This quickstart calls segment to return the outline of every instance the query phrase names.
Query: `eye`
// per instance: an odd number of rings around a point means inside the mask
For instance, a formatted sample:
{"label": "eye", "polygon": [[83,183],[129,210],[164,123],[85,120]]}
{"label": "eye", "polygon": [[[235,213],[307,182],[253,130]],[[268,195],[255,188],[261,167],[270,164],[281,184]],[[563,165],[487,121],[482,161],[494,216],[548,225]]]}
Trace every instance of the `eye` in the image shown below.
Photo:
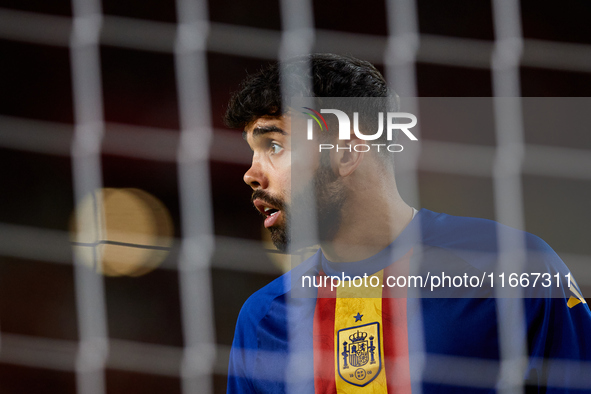
{"label": "eye", "polygon": [[272,154],[276,154],[280,153],[283,149],[283,147],[277,143],[275,142],[271,142],[269,146]]}

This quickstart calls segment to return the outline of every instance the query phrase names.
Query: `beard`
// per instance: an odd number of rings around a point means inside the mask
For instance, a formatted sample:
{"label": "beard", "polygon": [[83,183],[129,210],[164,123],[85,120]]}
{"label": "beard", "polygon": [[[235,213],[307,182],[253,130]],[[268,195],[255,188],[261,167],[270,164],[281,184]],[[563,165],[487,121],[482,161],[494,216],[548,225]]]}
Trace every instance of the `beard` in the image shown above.
{"label": "beard", "polygon": [[[306,190],[293,196],[292,201],[296,202],[295,213],[293,204],[287,204],[283,198],[273,196],[262,190],[257,190],[253,192],[251,200],[260,199],[282,211],[283,223],[269,228],[272,242],[279,251],[285,252],[313,245],[317,241],[323,242],[332,240],[340,227],[342,219],[342,209],[346,199],[346,190],[341,178],[333,172],[327,155],[322,154],[319,166],[312,179],[305,188]],[[301,222],[311,224],[316,223],[318,230],[318,240],[306,239],[304,235],[309,235],[310,231],[298,231],[298,238],[295,243],[291,238],[291,218],[294,213],[299,217],[306,216]]]}

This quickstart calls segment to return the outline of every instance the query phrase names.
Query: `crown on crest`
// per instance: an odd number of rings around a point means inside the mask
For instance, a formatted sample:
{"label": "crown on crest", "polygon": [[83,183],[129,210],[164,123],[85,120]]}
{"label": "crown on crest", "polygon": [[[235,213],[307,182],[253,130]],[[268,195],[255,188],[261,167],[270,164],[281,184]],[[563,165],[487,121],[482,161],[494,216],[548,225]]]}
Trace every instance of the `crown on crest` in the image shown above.
{"label": "crown on crest", "polygon": [[366,333],[357,331],[357,332],[349,336],[349,338],[352,343],[365,340],[368,334]]}

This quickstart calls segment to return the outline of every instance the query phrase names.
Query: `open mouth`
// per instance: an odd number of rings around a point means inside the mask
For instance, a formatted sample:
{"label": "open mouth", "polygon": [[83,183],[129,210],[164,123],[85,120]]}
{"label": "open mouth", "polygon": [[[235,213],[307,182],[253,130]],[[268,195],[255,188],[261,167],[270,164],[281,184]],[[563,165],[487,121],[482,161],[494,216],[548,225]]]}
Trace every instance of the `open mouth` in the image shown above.
{"label": "open mouth", "polygon": [[255,199],[253,202],[258,211],[265,217],[264,224],[266,228],[273,226],[277,221],[281,215],[282,211],[271,205],[259,199]]}
{"label": "open mouth", "polygon": [[268,207],[264,209],[264,213],[267,217],[272,216],[280,212],[280,211],[274,208]]}

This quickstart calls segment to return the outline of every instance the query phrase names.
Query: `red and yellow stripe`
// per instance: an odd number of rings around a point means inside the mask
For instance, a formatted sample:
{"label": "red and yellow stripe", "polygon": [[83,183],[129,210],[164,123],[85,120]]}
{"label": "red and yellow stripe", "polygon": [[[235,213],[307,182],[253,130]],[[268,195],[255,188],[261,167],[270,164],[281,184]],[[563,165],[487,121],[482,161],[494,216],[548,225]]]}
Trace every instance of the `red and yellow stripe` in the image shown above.
{"label": "red and yellow stripe", "polygon": [[[406,289],[397,289],[384,286],[384,277],[404,275],[408,275],[411,252],[385,269],[373,275],[379,279],[379,285],[375,287],[355,287],[345,283],[333,291],[326,287],[319,287],[313,325],[315,388],[316,393],[411,393],[409,364],[406,298]],[[338,364],[343,358],[338,354],[339,344],[337,343],[339,330],[375,322],[379,323],[379,353],[382,364],[378,374],[373,380],[362,387],[354,385],[344,380],[339,374]],[[363,316],[361,322],[357,321],[354,316],[359,313]],[[325,275],[321,272],[318,279]]]}

